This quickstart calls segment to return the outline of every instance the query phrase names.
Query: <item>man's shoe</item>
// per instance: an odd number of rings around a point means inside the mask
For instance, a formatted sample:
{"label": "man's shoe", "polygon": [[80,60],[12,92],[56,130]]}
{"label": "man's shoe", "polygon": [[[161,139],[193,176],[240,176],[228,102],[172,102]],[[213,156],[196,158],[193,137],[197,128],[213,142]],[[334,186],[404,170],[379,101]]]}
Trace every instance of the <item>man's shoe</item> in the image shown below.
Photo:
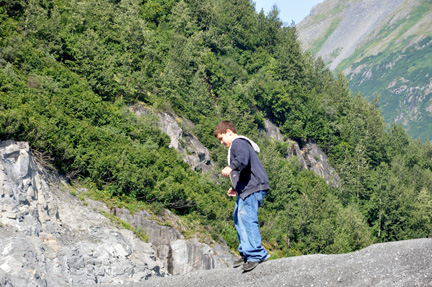
{"label": "man's shoe", "polygon": [[244,264],[245,262],[246,264],[246,260],[244,258],[240,258],[236,260],[233,262],[233,268],[236,268]]}
{"label": "man's shoe", "polygon": [[244,263],[242,267],[243,270],[246,271],[250,271],[252,270],[262,262],[263,261],[249,261],[245,263]]}

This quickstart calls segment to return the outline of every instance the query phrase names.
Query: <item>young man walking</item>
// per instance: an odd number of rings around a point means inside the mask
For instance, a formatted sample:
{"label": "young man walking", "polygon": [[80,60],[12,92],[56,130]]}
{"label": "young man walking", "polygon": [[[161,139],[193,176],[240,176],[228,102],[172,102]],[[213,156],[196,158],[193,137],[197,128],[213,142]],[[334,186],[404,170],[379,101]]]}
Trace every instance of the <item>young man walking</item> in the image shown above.
{"label": "young man walking", "polygon": [[235,127],[233,123],[229,121],[221,121],[215,128],[214,134],[222,144],[228,147],[228,165],[221,171],[222,175],[231,177],[232,187],[227,191],[228,196],[237,196],[234,213],[234,221],[237,232],[239,243],[238,251],[242,257],[234,262],[234,267],[238,267],[242,265],[243,271],[249,271],[253,269],[260,263],[267,259],[269,256],[267,252],[261,245],[261,236],[259,231],[258,218],[258,209],[262,204],[267,191],[269,190],[269,182],[268,177],[257,155],[260,150],[257,144],[246,137],[238,135]]}

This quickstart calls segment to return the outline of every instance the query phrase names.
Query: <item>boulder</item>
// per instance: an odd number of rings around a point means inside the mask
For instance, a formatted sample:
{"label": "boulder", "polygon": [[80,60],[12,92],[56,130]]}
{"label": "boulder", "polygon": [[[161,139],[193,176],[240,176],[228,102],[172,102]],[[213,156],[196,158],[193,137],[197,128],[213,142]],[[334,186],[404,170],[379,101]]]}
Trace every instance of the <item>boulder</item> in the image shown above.
{"label": "boulder", "polygon": [[[228,286],[232,287],[255,286],[263,287],[286,286],[298,287],[307,286],[322,286],[333,287],[348,286],[353,287],[376,286],[406,287],[417,286],[432,286],[432,263],[430,251],[432,250],[432,239],[427,238],[387,243],[375,244],[356,252],[344,254],[326,255],[319,254],[291,257],[267,261],[259,265],[253,270],[249,272],[244,272],[239,268],[235,269],[231,268],[194,272],[177,276],[149,279],[145,287],[159,286],[170,287],[199,287]],[[130,286],[139,286],[132,283]]]}

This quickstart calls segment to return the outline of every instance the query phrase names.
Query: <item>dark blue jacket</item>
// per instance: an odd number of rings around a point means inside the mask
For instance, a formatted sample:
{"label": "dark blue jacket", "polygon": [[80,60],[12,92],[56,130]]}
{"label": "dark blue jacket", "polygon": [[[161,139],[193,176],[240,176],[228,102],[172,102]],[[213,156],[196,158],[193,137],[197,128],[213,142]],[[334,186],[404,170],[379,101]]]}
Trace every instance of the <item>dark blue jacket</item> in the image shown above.
{"label": "dark blue jacket", "polygon": [[248,195],[261,190],[269,190],[269,183],[268,176],[252,145],[253,144],[258,148],[255,143],[249,141],[249,139],[242,137],[237,137],[231,144],[229,152],[229,166],[232,170],[230,176],[232,181],[233,187],[236,191],[238,196],[239,196],[244,200]]}

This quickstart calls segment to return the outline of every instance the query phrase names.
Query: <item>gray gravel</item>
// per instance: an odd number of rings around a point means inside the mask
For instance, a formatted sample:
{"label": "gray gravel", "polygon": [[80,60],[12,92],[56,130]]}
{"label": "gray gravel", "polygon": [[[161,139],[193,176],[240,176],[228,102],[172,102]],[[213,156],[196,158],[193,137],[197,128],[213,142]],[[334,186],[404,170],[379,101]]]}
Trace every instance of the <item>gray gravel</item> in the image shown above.
{"label": "gray gravel", "polygon": [[416,239],[396,242],[376,244],[356,252],[337,255],[312,255],[293,257],[267,261],[256,267],[253,271],[245,273],[239,268],[235,269],[229,268],[215,270],[195,272],[183,275],[161,278],[150,279],[143,284],[147,287],[156,286],[196,287],[225,286],[237,286],[241,287],[260,286],[343,286],[357,287],[374,286],[388,286],[395,287],[404,286],[408,287],[419,286],[432,286],[432,239]]}

